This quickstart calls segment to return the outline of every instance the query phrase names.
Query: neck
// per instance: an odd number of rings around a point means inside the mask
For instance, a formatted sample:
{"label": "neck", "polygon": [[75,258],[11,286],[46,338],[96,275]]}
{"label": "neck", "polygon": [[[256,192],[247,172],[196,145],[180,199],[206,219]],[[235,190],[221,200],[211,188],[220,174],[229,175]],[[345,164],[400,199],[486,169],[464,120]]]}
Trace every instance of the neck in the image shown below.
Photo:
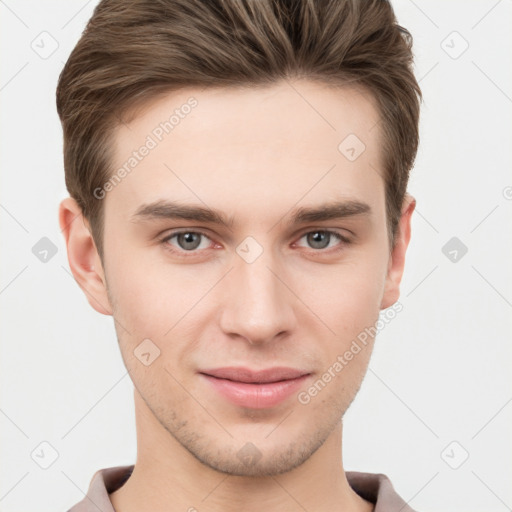
{"label": "neck", "polygon": [[263,510],[295,511],[312,510],[323,512],[337,510],[355,512],[371,512],[375,507],[355,493],[349,485],[342,464],[342,423],[338,425],[322,446],[303,464],[285,473],[271,476],[234,476],[218,472],[199,461],[170,435],[159,423],[135,390],[137,438],[137,459],[132,475],[122,487],[109,496],[116,512],[149,512],[155,510],[179,510],[193,512],[204,510],[215,512],[259,512]]}

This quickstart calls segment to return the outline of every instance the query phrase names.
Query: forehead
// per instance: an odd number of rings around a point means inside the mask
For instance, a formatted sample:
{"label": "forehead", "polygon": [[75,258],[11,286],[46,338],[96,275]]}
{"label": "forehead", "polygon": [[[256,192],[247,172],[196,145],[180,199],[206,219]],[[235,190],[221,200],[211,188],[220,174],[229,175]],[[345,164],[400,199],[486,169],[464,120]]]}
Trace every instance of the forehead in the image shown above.
{"label": "forehead", "polygon": [[383,201],[382,161],[378,112],[371,96],[355,88],[330,88],[322,84],[302,80],[293,82],[285,81],[266,87],[186,89],[172,92],[148,102],[131,122],[119,126],[115,133],[113,171],[125,170],[108,193],[106,209],[128,217],[143,204],[163,199],[176,199],[203,204],[234,214],[233,208],[251,210],[253,215],[264,215],[279,205],[286,206],[350,197],[379,206]]}

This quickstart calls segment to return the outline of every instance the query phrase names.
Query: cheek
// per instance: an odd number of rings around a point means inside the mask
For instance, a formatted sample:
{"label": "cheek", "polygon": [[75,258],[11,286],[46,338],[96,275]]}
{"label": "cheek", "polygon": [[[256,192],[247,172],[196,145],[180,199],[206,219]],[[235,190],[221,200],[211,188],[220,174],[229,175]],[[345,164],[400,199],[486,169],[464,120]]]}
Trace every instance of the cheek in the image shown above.
{"label": "cheek", "polygon": [[318,310],[323,312],[322,319],[336,332],[336,336],[318,337],[318,343],[322,344],[321,355],[321,368],[310,388],[305,390],[299,403],[307,405],[311,414],[321,416],[327,403],[338,413],[345,412],[356,395],[366,373],[374,345],[374,329],[379,318],[381,290],[379,274],[369,274],[369,268],[365,267],[366,272],[355,270],[339,277],[339,281],[332,283],[328,290],[317,303]]}
{"label": "cheek", "polygon": [[168,365],[175,366],[174,362],[178,361],[182,364],[188,352],[193,350],[208,317],[208,292],[219,276],[212,275],[212,270],[199,271],[191,266],[166,264],[160,260],[149,263],[142,249],[138,254],[133,250],[129,256],[111,258],[107,275],[110,294],[114,303],[114,314],[116,322],[116,330],[125,362],[131,368],[138,367],[139,363],[134,356],[143,340],[150,339],[158,348],[162,356],[155,360],[155,367],[164,362]]}
{"label": "cheek", "polygon": [[144,246],[144,242],[132,239],[128,235],[123,236],[111,229],[109,233],[105,232],[105,240],[109,242],[105,244],[106,272],[110,291],[115,299],[117,311],[120,320],[124,319],[127,322],[133,322],[135,326],[139,325],[141,317],[149,320],[153,318],[146,316],[157,310],[161,303],[163,290],[170,294],[179,292],[172,285],[173,283],[162,272],[161,265],[154,261],[154,255],[155,247]]}
{"label": "cheek", "polygon": [[379,314],[385,279],[385,262],[371,258],[361,252],[342,265],[327,267],[321,271],[302,278],[301,290],[304,301],[336,334],[337,338],[341,341],[346,342],[377,320]]}
{"label": "cheek", "polygon": [[[109,253],[109,260],[106,269],[109,294],[112,298],[115,320],[126,329],[119,329],[124,333],[124,337],[129,336],[135,341],[145,338],[160,337],[164,332],[165,327],[159,324],[165,320],[164,312],[169,299],[172,299],[173,288],[166,285],[165,279],[156,275],[156,270],[132,253],[128,255],[126,251],[113,249]],[[169,296],[167,297],[161,296],[164,289]],[[175,296],[179,293],[175,291]],[[165,328],[169,329],[170,325]]]}

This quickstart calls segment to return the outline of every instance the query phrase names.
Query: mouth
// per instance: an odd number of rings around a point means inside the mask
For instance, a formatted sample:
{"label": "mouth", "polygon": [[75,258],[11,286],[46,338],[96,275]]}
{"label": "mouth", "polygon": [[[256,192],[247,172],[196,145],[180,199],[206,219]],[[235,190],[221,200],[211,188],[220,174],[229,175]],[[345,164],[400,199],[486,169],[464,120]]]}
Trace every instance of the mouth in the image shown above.
{"label": "mouth", "polygon": [[286,367],[277,367],[254,371],[244,367],[227,367],[202,371],[198,373],[212,386],[215,391],[235,405],[255,409],[264,409],[274,407],[288,398],[302,386],[304,382],[311,374],[310,372]]}

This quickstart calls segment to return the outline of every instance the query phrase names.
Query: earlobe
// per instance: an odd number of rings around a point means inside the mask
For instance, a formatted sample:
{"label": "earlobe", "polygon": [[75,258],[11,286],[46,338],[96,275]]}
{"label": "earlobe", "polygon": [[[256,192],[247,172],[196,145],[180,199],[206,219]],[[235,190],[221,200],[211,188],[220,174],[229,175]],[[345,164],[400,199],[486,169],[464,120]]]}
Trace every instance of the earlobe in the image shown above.
{"label": "earlobe", "polygon": [[416,205],[416,201],[414,197],[407,193],[403,203],[396,242],[390,256],[383,297],[381,304],[381,309],[385,309],[397,302],[400,296],[400,283],[402,278],[405,265],[405,258],[406,252],[411,236],[411,217]]}
{"label": "earlobe", "polygon": [[108,298],[106,284],[103,267],[87,221],[83,216],[81,209],[73,198],[69,197],[61,201],[59,208],[59,223],[65,239],[70,269],[75,279],[85,294],[90,305],[98,312],[107,315],[112,315],[112,310]]}

